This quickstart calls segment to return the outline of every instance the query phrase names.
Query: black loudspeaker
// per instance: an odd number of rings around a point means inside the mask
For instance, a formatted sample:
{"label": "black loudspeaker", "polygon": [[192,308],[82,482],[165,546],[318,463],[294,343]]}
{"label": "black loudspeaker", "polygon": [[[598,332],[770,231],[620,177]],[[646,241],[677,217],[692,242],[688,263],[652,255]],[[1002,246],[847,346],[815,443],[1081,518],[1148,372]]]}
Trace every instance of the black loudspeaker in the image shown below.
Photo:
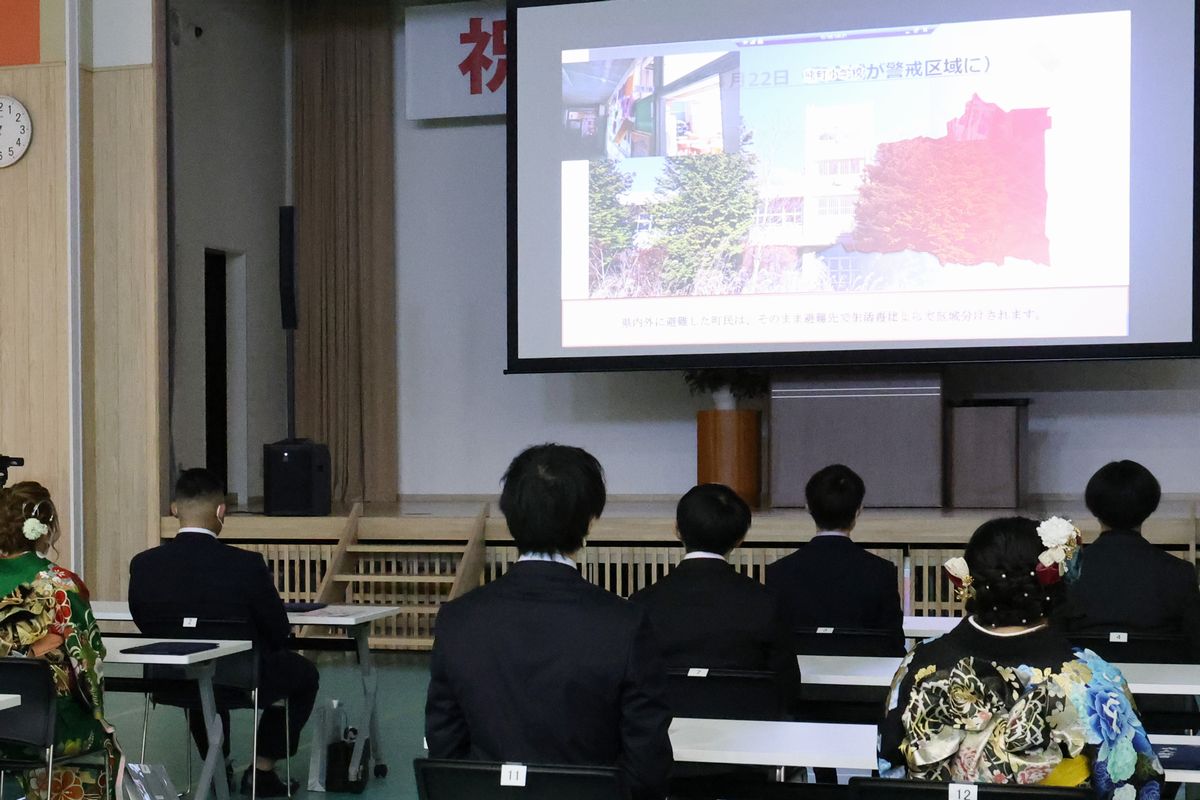
{"label": "black loudspeaker", "polygon": [[331,485],[330,456],[328,446],[305,439],[292,439],[263,445],[264,480],[264,510],[266,515],[279,516],[323,516],[331,513]]}
{"label": "black loudspeaker", "polygon": [[279,284],[282,327],[286,330],[295,330],[298,326],[295,263],[295,208],[291,206],[280,206],[279,211]]}

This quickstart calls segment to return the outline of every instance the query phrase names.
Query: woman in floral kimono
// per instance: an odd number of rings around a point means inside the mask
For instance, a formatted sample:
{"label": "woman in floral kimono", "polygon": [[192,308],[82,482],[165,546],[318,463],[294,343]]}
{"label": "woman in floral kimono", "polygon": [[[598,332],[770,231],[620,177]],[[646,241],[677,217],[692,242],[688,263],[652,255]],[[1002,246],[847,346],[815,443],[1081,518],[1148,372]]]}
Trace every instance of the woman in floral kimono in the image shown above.
{"label": "woman in floral kimono", "polygon": [[[88,590],[79,577],[49,561],[44,554],[56,541],[59,533],[54,505],[47,490],[36,482],[23,482],[0,490],[0,656],[21,656],[49,661],[57,690],[56,759],[101,752],[102,766],[56,764],[48,786],[44,767],[21,778],[29,800],[93,800],[112,800],[121,757],[110,726],[103,718],[101,661],[106,653],[88,602]],[[29,749],[10,745],[0,748],[4,757],[41,757]]]}
{"label": "woman in floral kimono", "polygon": [[1126,681],[1118,670],[1088,650],[1074,650],[1046,621],[1074,567],[1079,535],[1070,522],[1055,518],[1042,523],[1020,517],[988,521],[974,533],[963,557],[950,560],[945,568],[966,602],[969,616],[949,633],[917,645],[902,662],[890,691],[886,719],[880,729],[880,773],[936,781],[1089,786],[1104,800],[1159,800],[1163,773],[1136,712]]}

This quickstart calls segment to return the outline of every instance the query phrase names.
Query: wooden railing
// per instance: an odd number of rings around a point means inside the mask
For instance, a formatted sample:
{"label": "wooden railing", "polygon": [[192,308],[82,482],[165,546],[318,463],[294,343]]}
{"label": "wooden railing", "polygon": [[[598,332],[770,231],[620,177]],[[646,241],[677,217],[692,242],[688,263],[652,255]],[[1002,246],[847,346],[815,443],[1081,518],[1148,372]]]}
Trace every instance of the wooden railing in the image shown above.
{"label": "wooden railing", "polygon": [[[357,507],[345,518],[232,518],[221,538],[264,556],[284,600],[385,604],[401,606],[404,612],[373,627],[372,646],[389,649],[427,649],[432,646],[435,616],[441,604],[504,574],[518,556],[501,518],[491,516],[488,504],[481,504],[473,516],[417,517],[365,517]],[[941,567],[948,558],[960,554],[970,531],[990,514],[949,516],[930,511],[926,517],[913,512],[903,526],[882,518],[860,526],[854,537],[897,567],[898,588],[906,614],[952,616],[962,613]],[[588,581],[625,597],[661,578],[678,564],[683,554],[668,518],[619,518],[595,527],[587,545],[578,555],[581,572]],[[766,566],[806,542],[812,533],[798,525],[800,514],[758,517],[748,542],[732,554],[730,560],[738,571],[756,580],[764,581]],[[1179,518],[1159,521],[1146,529],[1146,537],[1184,559],[1196,560],[1196,520]],[[163,536],[174,536],[176,526],[173,520],[164,520]],[[1084,525],[1085,536],[1090,540],[1096,531]]]}

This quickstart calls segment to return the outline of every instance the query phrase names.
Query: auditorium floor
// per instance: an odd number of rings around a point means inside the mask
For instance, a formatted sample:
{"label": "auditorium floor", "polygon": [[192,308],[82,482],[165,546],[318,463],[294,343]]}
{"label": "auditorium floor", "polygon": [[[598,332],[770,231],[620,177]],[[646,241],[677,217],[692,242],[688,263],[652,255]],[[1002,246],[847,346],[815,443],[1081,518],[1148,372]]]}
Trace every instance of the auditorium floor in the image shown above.
{"label": "auditorium floor", "polygon": [[[361,797],[370,800],[417,800],[411,760],[422,755],[424,701],[428,677],[429,654],[381,653],[375,654],[380,671],[379,706],[381,731],[389,774],[385,779],[372,779]],[[151,711],[146,761],[153,763],[165,763],[176,786],[182,790],[187,774],[185,743],[191,747],[182,712],[171,708],[158,708]],[[362,703],[357,664],[346,654],[322,653],[317,656],[322,678],[318,705],[337,698],[354,710]],[[141,695],[109,693],[106,698],[107,717],[117,730],[118,738],[130,762],[140,760],[143,705]],[[234,711],[232,719],[232,756],[239,778],[249,761],[251,725],[249,711]],[[332,795],[305,791],[310,755],[309,733],[306,729],[297,757],[292,758],[293,778],[300,782],[299,800],[315,800]],[[198,756],[193,758],[193,780],[200,773]],[[118,667],[106,667],[108,674],[118,674]]]}

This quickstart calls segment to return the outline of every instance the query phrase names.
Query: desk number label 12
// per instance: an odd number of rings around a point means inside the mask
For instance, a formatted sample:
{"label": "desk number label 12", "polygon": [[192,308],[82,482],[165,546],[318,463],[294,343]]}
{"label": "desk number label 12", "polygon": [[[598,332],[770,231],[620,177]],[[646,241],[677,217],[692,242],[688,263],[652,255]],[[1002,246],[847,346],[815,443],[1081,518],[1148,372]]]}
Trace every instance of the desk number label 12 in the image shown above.
{"label": "desk number label 12", "polygon": [[978,787],[973,784],[968,784],[950,783],[948,789],[948,796],[949,800],[978,800]]}
{"label": "desk number label 12", "polygon": [[527,766],[520,764],[513,764],[510,763],[501,765],[500,786],[526,787]]}

